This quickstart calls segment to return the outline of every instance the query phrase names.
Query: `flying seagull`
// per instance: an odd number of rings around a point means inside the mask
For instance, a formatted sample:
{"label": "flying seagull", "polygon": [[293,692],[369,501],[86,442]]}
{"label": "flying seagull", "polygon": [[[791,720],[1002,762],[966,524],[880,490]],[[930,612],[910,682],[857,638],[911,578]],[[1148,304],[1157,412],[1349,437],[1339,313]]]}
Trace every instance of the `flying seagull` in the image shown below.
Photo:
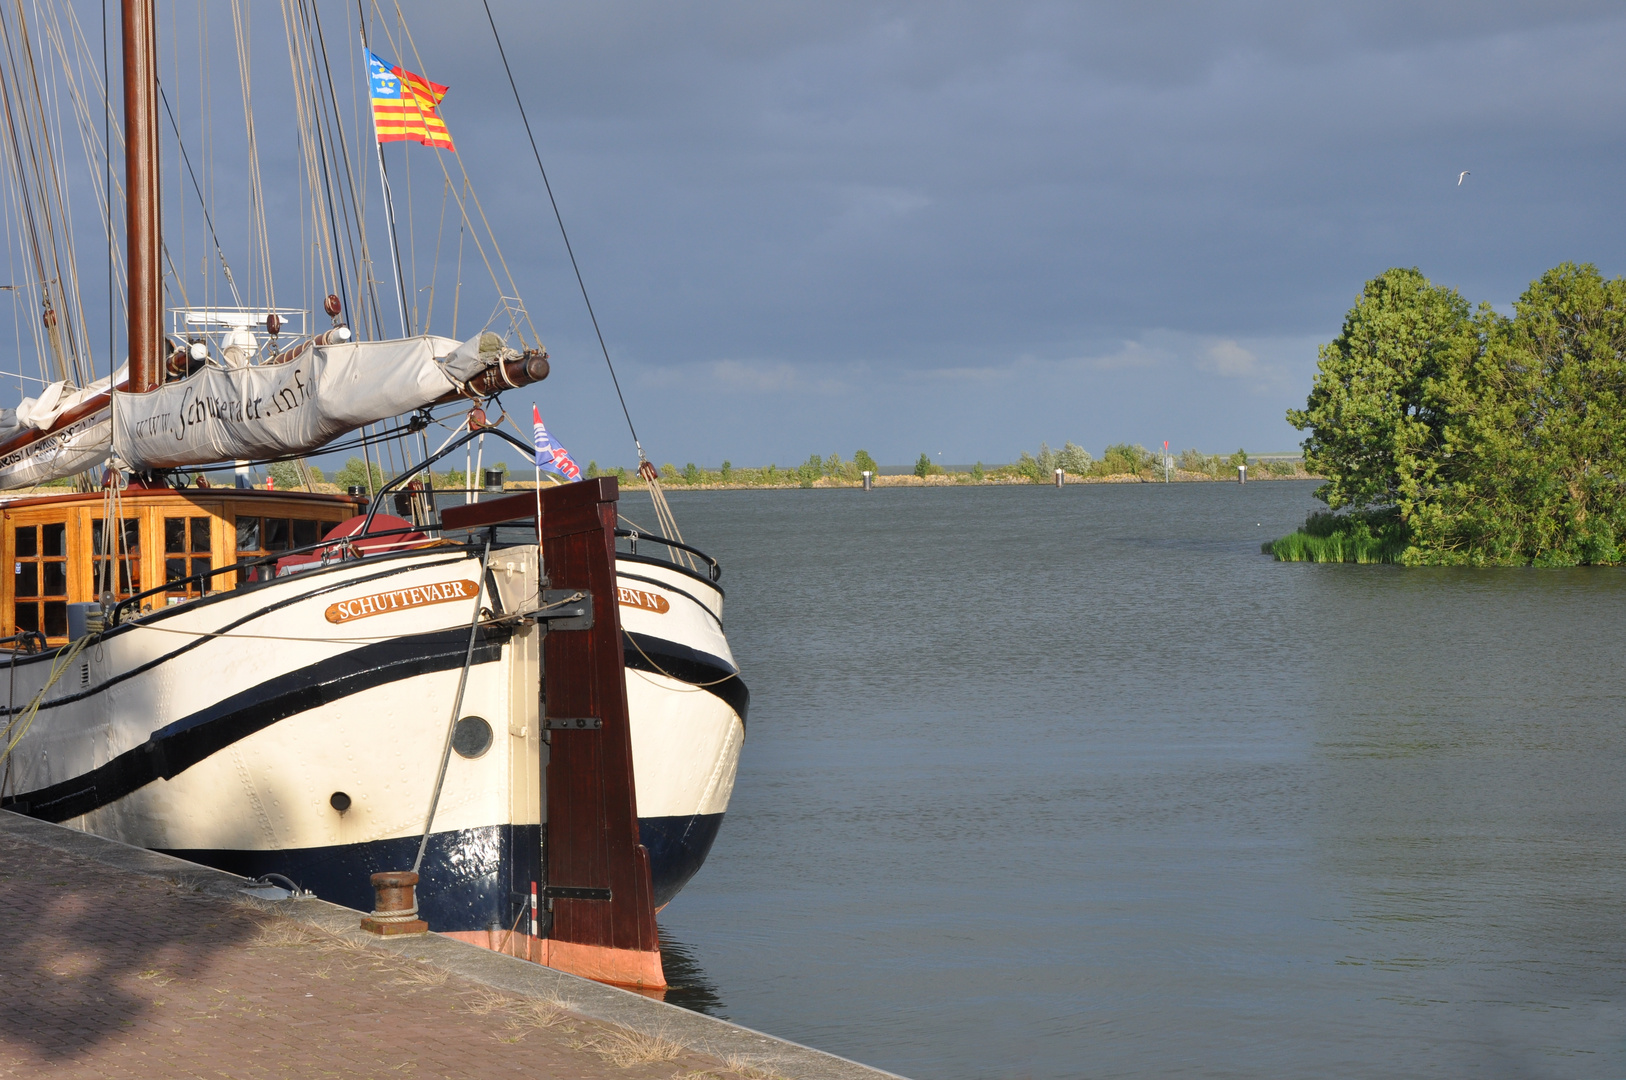
{"label": "flying seagull", "polygon": [[1471,173],[1465,170],[1459,174],[1458,186],[1460,187],[1465,177]]}

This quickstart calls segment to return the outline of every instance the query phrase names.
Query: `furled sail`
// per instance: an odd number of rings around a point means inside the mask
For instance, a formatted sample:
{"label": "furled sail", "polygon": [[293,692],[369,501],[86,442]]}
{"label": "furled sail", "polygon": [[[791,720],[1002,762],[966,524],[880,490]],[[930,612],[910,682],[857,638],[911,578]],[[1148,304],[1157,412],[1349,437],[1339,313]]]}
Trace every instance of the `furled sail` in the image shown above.
{"label": "furled sail", "polygon": [[465,394],[481,396],[546,377],[546,354],[518,354],[490,332],[462,343],[435,335],[379,342],[319,344],[312,340],[267,363],[229,368],[212,364],[143,394],[115,393],[109,401],[107,379],[82,391],[68,392],[58,383],[13,410],[0,410],[0,490],[11,490],[69,476],[113,458],[120,466],[137,470],[183,468],[236,460],[257,460],[310,453],[345,433]]}
{"label": "furled sail", "polygon": [[107,458],[111,435],[108,388],[110,380],[102,379],[79,391],[62,382],[48,385],[37,397],[25,398],[16,409],[0,409],[0,491],[24,488],[70,476],[98,465]]}
{"label": "furled sail", "polygon": [[284,361],[232,368],[212,365],[142,395],[118,395],[114,409],[113,438],[119,460],[133,469],[181,468],[233,460],[254,460],[313,452],[337,437],[366,425],[412,412],[457,395],[484,372],[514,361],[520,355],[504,347],[498,335],[485,333],[465,343],[432,335],[378,342],[315,344],[292,350]]}

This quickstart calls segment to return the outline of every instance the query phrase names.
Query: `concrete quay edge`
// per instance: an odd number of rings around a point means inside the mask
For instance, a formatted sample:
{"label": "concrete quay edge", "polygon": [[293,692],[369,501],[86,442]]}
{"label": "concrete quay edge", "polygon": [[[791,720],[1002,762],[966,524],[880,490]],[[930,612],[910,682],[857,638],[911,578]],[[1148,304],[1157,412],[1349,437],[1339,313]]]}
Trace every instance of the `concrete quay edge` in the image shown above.
{"label": "concrete quay edge", "polygon": [[[551,1001],[589,1019],[608,1022],[645,1035],[663,1038],[726,1061],[735,1061],[793,1080],[905,1080],[895,1074],[629,991],[596,982],[433,933],[409,937],[383,938],[360,930],[361,912],[314,898],[254,902],[291,920],[366,946],[423,961],[468,980],[514,996]],[[245,900],[249,879],[175,857],[0,809],[0,832],[45,847],[65,852],[129,873],[172,880],[206,895],[228,902]]]}

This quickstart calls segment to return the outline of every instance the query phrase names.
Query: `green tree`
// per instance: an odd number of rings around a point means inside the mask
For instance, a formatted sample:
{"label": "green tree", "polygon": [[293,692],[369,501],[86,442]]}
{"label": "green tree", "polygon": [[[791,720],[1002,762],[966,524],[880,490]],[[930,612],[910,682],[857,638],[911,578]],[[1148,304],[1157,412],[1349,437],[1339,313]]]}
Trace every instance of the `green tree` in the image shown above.
{"label": "green tree", "polygon": [[1092,456],[1081,447],[1068,440],[1057,454],[1056,466],[1061,468],[1067,473],[1080,476],[1088,474],[1093,464]]}
{"label": "green tree", "polygon": [[1620,562],[1626,542],[1626,281],[1604,279],[1593,266],[1565,263],[1543,274],[1516,302],[1512,320],[1486,315],[1480,320],[1484,347],[1474,364],[1437,381],[1434,391],[1447,415],[1441,440],[1450,457],[1429,488],[1403,489],[1399,505],[1414,535],[1413,561],[1564,565]]}
{"label": "green tree", "polygon": [[304,480],[300,473],[297,463],[293,461],[272,462],[266,469],[278,490],[296,490],[304,487]]}
{"label": "green tree", "polygon": [[1182,452],[1178,460],[1178,468],[1183,471],[1195,473],[1206,473],[1210,475],[1217,475],[1221,463],[1217,455],[1206,455],[1193,448]]}
{"label": "green tree", "polygon": [[[365,490],[375,491],[386,483],[382,468],[376,464],[371,465],[358,456],[350,456],[342,468],[334,474],[333,482],[343,489],[347,489],[351,486],[358,486]],[[368,474],[370,470],[372,477],[372,483],[370,489],[368,483]]]}
{"label": "green tree", "polygon": [[1317,493],[1332,509],[1401,506],[1402,515],[1433,489],[1446,456],[1445,429],[1449,406],[1441,400],[1454,387],[1459,398],[1480,348],[1482,330],[1494,327],[1495,315],[1484,310],[1476,322],[1466,301],[1453,289],[1431,284],[1417,269],[1391,269],[1367,283],[1336,339],[1319,350],[1318,372],[1304,410],[1289,410],[1288,422],[1310,434],[1303,444],[1306,468],[1327,478]]}
{"label": "green tree", "polygon": [[815,453],[797,469],[801,488],[810,488],[824,475],[824,462],[820,455]]}
{"label": "green tree", "polygon": [[867,450],[860,449],[854,454],[853,465],[861,472],[867,471],[879,476],[879,467]]}
{"label": "green tree", "polygon": [[1119,444],[1110,445],[1105,449],[1100,465],[1100,471],[1105,475],[1138,474],[1152,463],[1151,454],[1140,444]]}
{"label": "green tree", "polygon": [[1429,284],[1416,270],[1391,270],[1369,283],[1347,317],[1340,337],[1321,349],[1318,373],[1305,409],[1289,411],[1289,420],[1308,432],[1305,466],[1328,477],[1318,494],[1338,513],[1297,532],[1281,550],[1362,550],[1360,531],[1383,542],[1370,550],[1411,563],[1534,564],[1616,563],[1626,558],[1626,280],[1605,280],[1593,266],[1565,263],[1540,276],[1517,300],[1511,320],[1483,306],[1474,314],[1456,292]]}
{"label": "green tree", "polygon": [[699,470],[695,463],[690,462],[685,465],[682,473],[682,477],[687,484],[692,485],[697,484],[701,479]]}
{"label": "green tree", "polygon": [[923,452],[915,464],[914,469],[914,474],[922,478],[933,475],[942,474],[944,471],[943,467],[933,462],[928,454]]}
{"label": "green tree", "polygon": [[985,476],[985,471],[982,463],[980,460],[974,464],[970,474],[973,481],[980,482],[984,480]]}
{"label": "green tree", "polygon": [[732,476],[733,467],[730,461],[726,459],[721,463],[720,473],[720,477],[723,482],[729,482]]}

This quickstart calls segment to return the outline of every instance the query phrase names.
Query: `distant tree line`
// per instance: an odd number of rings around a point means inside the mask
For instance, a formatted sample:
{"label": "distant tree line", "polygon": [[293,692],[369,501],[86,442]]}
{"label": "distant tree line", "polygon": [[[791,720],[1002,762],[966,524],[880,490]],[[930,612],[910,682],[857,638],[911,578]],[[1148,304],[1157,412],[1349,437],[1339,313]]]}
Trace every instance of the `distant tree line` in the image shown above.
{"label": "distant tree line", "polygon": [[[1016,463],[989,466],[979,462],[964,471],[950,472],[923,451],[910,471],[918,478],[939,476],[956,483],[1053,483],[1055,468],[1076,479],[1112,478],[1132,475],[1145,480],[1162,479],[1162,467],[1157,456],[1140,445],[1116,444],[1108,447],[1099,459],[1069,440],[1058,450],[1042,442],[1037,453],[1023,452]],[[691,462],[680,468],[671,462],[659,468],[662,483],[669,487],[719,485],[780,487],[858,484],[864,471],[878,476],[882,470],[870,453],[860,448],[849,462],[839,452],[826,455],[812,454],[801,464],[782,468],[774,463],[758,468],[737,467],[725,460],[719,469],[704,469]],[[1235,478],[1235,465],[1244,464],[1275,476],[1303,475],[1301,466],[1295,461],[1260,461],[1241,450],[1228,456],[1203,454],[1195,450],[1186,450],[1176,463],[1177,478]],[[627,470],[611,470],[608,475],[620,475],[623,484],[629,481]],[[586,475],[607,475],[591,462]]]}
{"label": "distant tree line", "polygon": [[[1033,483],[1053,483],[1055,469],[1061,468],[1068,476],[1084,478],[1136,477],[1145,480],[1163,479],[1164,467],[1161,456],[1138,444],[1121,443],[1109,445],[1098,460],[1069,440],[1059,451],[1042,442],[1036,455],[1024,451],[1011,470]],[[1298,476],[1302,471],[1296,462],[1285,460],[1260,461],[1241,449],[1230,455],[1207,455],[1195,449],[1186,449],[1174,461],[1169,471],[1184,474],[1183,480],[1199,475],[1215,479],[1235,479],[1237,465],[1247,465],[1256,470],[1276,476]]]}
{"label": "distant tree line", "polygon": [[1531,283],[1508,318],[1483,303],[1475,309],[1453,289],[1431,283],[1417,269],[1391,269],[1367,283],[1335,339],[1320,349],[1317,375],[1304,409],[1289,410],[1288,421],[1309,434],[1303,445],[1307,466],[1327,479],[1317,493],[1332,511],[1278,544],[1299,545],[1301,557],[1317,557],[1316,535],[1335,540],[1346,558],[1359,555],[1417,564],[1609,564],[1622,562],[1626,525],[1626,279],[1605,280],[1594,266],[1563,263]]}
{"label": "distant tree line", "polygon": [[[1162,479],[1162,467],[1157,456],[1138,444],[1113,444],[1098,458],[1069,440],[1059,450],[1041,442],[1037,453],[1023,452],[1016,463],[989,466],[979,462],[966,470],[951,473],[922,452],[911,470],[919,478],[942,476],[955,483],[1052,483],[1057,467],[1074,479],[1137,477],[1145,480]],[[669,462],[658,467],[662,484],[669,487],[728,486],[801,487],[858,484],[864,471],[878,477],[882,470],[870,452],[860,447],[848,461],[838,452],[827,455],[813,454],[797,466],[736,467],[726,459],[718,469],[706,469],[690,461],[681,467]],[[278,490],[299,490],[307,484],[343,491],[353,486],[376,492],[392,475],[377,463],[353,455],[328,478],[311,462],[285,461],[270,464],[266,470]],[[1240,450],[1226,457],[1186,449],[1177,460],[1177,470],[1190,480],[1196,474],[1213,478],[1234,478],[1236,464],[1244,463],[1276,475],[1291,476],[1299,470],[1295,462],[1259,462]],[[603,468],[591,460],[582,471],[585,477],[611,476],[630,488],[642,485],[635,471],[624,467]],[[435,489],[463,490],[471,480],[460,468],[432,473]],[[487,467],[509,480],[509,465],[499,461]],[[474,486],[483,486],[483,476],[474,476]],[[528,467],[519,479],[529,477]]]}

